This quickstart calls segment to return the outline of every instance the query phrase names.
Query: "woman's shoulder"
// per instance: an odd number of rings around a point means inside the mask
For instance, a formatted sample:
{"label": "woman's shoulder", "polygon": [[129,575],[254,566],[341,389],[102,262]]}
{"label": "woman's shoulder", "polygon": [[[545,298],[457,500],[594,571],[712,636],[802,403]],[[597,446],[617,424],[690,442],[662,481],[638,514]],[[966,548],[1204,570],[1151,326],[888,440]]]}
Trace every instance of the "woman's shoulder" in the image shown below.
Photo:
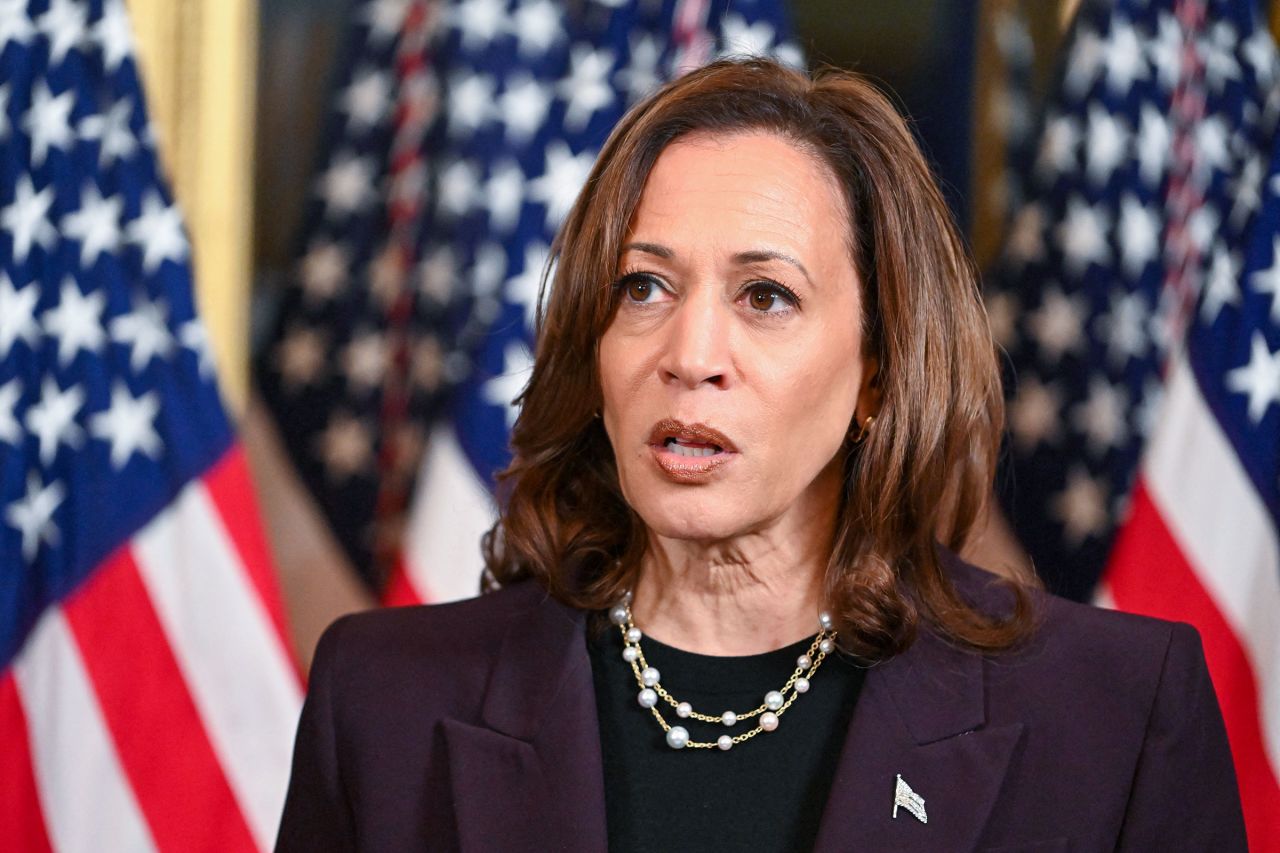
{"label": "woman's shoulder", "polygon": [[557,607],[540,585],[528,581],[465,600],[447,603],[376,609],[349,614],[337,619],[326,630],[318,643],[312,669],[314,676],[335,680],[342,688],[375,693],[382,689],[397,689],[407,683],[430,683],[465,692],[470,687],[479,692],[512,622],[542,608]]}

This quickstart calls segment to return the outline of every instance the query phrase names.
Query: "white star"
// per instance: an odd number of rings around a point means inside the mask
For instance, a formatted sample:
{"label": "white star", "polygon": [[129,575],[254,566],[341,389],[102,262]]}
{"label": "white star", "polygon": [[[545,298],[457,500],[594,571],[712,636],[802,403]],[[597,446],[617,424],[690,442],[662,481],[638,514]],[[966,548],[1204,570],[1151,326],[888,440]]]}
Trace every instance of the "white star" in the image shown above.
{"label": "white star", "polygon": [[1044,256],[1044,239],[1045,217],[1043,208],[1040,203],[1034,202],[1026,205],[1019,211],[1012,225],[1007,244],[1007,257],[1021,266],[1038,261]]}
{"label": "white star", "polygon": [[1147,265],[1159,256],[1160,223],[1157,211],[1142,204],[1136,196],[1127,192],[1121,197],[1118,239],[1122,265],[1127,275],[1134,280],[1140,277]]}
{"label": "white star", "polygon": [[724,15],[721,21],[721,56],[735,55],[756,57],[768,55],[775,42],[776,34],[773,26],[763,19],[749,24],[744,16],[735,13]]}
{"label": "white star", "polygon": [[1081,297],[1075,294],[1068,296],[1056,287],[1049,287],[1044,294],[1042,304],[1029,317],[1028,324],[1047,360],[1052,363],[1060,360],[1065,353],[1078,350],[1084,342],[1083,328],[1086,310]]}
{"label": "white star", "polygon": [[492,116],[503,121],[506,141],[513,146],[523,146],[533,138],[545,122],[553,98],[547,87],[526,72],[517,72],[509,78],[504,92],[492,106]]}
{"label": "white star", "polygon": [[1243,168],[1232,182],[1230,194],[1233,198],[1232,209],[1229,217],[1232,224],[1239,228],[1261,205],[1264,180],[1264,159],[1256,152],[1247,158]]}
{"label": "white star", "polygon": [[46,376],[42,385],[41,399],[26,412],[27,429],[38,438],[39,457],[42,464],[48,466],[55,460],[59,444],[64,444],[73,449],[80,448],[84,437],[83,431],[76,421],[76,417],[85,402],[84,390],[78,385],[73,385],[64,390],[59,388],[58,383],[51,377]]}
{"label": "white star", "polygon": [[1062,403],[1061,396],[1053,385],[1043,385],[1032,376],[1018,382],[1017,394],[1011,406],[1010,419],[1014,438],[1024,454],[1029,453],[1042,443],[1058,440]]}
{"label": "white star", "polygon": [[1090,263],[1105,265],[1111,259],[1107,239],[1108,224],[1104,212],[1090,205],[1077,195],[1069,199],[1065,220],[1056,228],[1056,235],[1064,256],[1067,268],[1077,278],[1086,271]]}
{"label": "white star", "polygon": [[1165,11],[1160,11],[1156,34],[1146,40],[1146,50],[1148,59],[1155,70],[1159,83],[1166,92],[1173,92],[1181,75],[1183,43],[1184,39],[1182,30],[1174,16]]}
{"label": "white star", "polygon": [[1199,122],[1192,131],[1197,153],[1196,165],[1198,169],[1207,168],[1226,170],[1230,167],[1230,154],[1228,148],[1228,133],[1221,116],[1212,116]]}
{"label": "white star", "polygon": [[126,231],[129,241],[142,247],[144,272],[150,274],[156,271],[165,260],[180,263],[188,257],[189,247],[183,228],[181,213],[176,204],[166,205],[158,192],[151,190],[143,201],[142,208],[138,216],[128,224]]}
{"label": "white star", "polygon": [[1063,523],[1066,541],[1077,546],[1086,540],[1103,532],[1107,526],[1106,493],[1103,487],[1082,468],[1078,467],[1070,472],[1065,489],[1054,499],[1052,509],[1056,517]]}
{"label": "white star", "polygon": [[309,301],[321,303],[331,300],[347,284],[350,259],[346,250],[341,244],[326,242],[314,243],[300,262],[300,277],[304,288],[304,292]]}
{"label": "white star", "polygon": [[50,57],[49,62],[51,67],[61,63],[71,49],[80,47],[85,38],[88,9],[87,5],[76,0],[50,0],[48,10],[38,18],[37,24],[40,30],[50,42]]}
{"label": "white star", "polygon": [[1276,75],[1277,65],[1277,57],[1275,43],[1265,26],[1256,27],[1241,47],[1241,53],[1252,68],[1260,84],[1265,88],[1270,88]]}
{"label": "white star", "polygon": [[1126,436],[1127,428],[1125,417],[1128,409],[1123,389],[1103,379],[1096,377],[1090,380],[1088,399],[1073,410],[1073,423],[1086,436],[1090,451],[1099,456],[1122,443]]}
{"label": "white star", "polygon": [[68,277],[62,283],[59,305],[44,312],[41,317],[46,333],[58,339],[58,362],[64,367],[72,362],[78,352],[82,350],[92,353],[100,351],[106,339],[101,317],[106,305],[105,293],[97,291],[84,296],[72,278]]}
{"label": "white star", "polygon": [[391,81],[387,73],[376,68],[364,67],[354,73],[352,82],[338,97],[338,109],[346,114],[351,132],[362,132],[379,124],[388,113],[392,95]]}
{"label": "white star", "polygon": [[[1201,299],[1200,314],[1204,323],[1210,326],[1214,323],[1225,305],[1240,305],[1241,295],[1238,284],[1239,264],[1221,244],[1215,248]],[[1265,273],[1257,272],[1252,275],[1254,280],[1263,275],[1269,274],[1273,276],[1280,274],[1280,265],[1276,265]]]}
{"label": "white star", "polygon": [[153,459],[158,459],[163,449],[163,444],[153,424],[160,408],[158,395],[154,391],[146,392],[140,397],[134,398],[124,383],[117,381],[112,386],[110,406],[107,410],[94,415],[91,419],[90,430],[93,436],[110,444],[110,463],[113,468],[121,469],[136,452]]}
{"label": "white star", "polygon": [[493,295],[506,278],[507,272],[507,251],[499,242],[487,241],[477,249],[471,272],[471,277],[475,295],[488,303],[494,303]]}
{"label": "white star", "polygon": [[447,99],[449,118],[448,125],[450,133],[457,137],[465,137],[474,133],[494,116],[495,82],[491,75],[484,74],[460,73],[453,76]]}
{"label": "white star", "polygon": [[1186,233],[1197,253],[1203,255],[1207,254],[1209,248],[1219,233],[1219,219],[1215,205],[1204,204],[1193,209],[1187,219],[1187,226]]}
{"label": "white star", "polygon": [[1226,385],[1232,392],[1248,394],[1248,413],[1251,421],[1257,424],[1262,420],[1271,403],[1280,403],[1280,349],[1273,353],[1269,351],[1265,338],[1261,332],[1255,330],[1251,342],[1251,356],[1248,364],[1229,371],[1226,376]]}
{"label": "white star", "polygon": [[1079,100],[1085,96],[1099,75],[1106,57],[1106,46],[1095,31],[1080,27],[1067,64],[1063,87],[1070,99]]}
{"label": "white star", "polygon": [[1137,290],[1117,290],[1112,292],[1109,313],[1099,317],[1100,334],[1106,339],[1109,360],[1117,368],[1124,368],[1130,359],[1142,356],[1151,345],[1146,330],[1149,312],[1143,293]]}
{"label": "white star", "polygon": [[370,40],[377,44],[383,43],[399,34],[408,12],[411,0],[373,0],[361,9],[360,19],[370,27]]}
{"label": "white star", "polygon": [[196,359],[198,371],[201,377],[207,380],[214,375],[214,361],[211,344],[206,327],[199,319],[191,319],[182,325],[178,331],[178,338],[182,346],[193,354]]}
{"label": "white star", "polygon": [[1119,97],[1125,96],[1133,86],[1135,80],[1146,79],[1149,73],[1146,60],[1142,53],[1140,42],[1131,23],[1118,16],[1113,18],[1111,31],[1105,45],[1105,78],[1111,93]]}
{"label": "white star", "polygon": [[439,192],[442,209],[447,213],[457,217],[464,216],[472,211],[480,199],[480,177],[478,168],[472,160],[460,159],[451,163],[442,170],[439,182]]}
{"label": "white star", "polygon": [[388,351],[385,340],[381,334],[367,331],[356,333],[345,348],[341,356],[342,368],[352,387],[359,393],[367,393],[381,386],[388,364]]}
{"label": "white star", "polygon": [[339,483],[368,470],[373,460],[374,437],[369,427],[360,419],[346,412],[339,410],[332,415],[324,431],[316,437],[316,452],[325,465],[327,473],[331,480]]}
{"label": "white star", "polygon": [[0,85],[0,139],[4,139],[9,135],[10,129],[10,124],[8,118],[8,108],[11,96],[11,89],[9,84]]}
{"label": "white star", "polygon": [[155,357],[167,358],[172,352],[174,343],[165,321],[163,312],[159,304],[149,301],[144,301],[130,313],[117,317],[110,322],[110,333],[113,341],[131,348],[130,365],[135,374],[140,371]]}
{"label": "white star", "polygon": [[0,386],[0,441],[16,448],[24,433],[16,416],[17,406],[22,390],[22,384],[18,378],[13,378]]}
{"label": "white star", "polygon": [[119,195],[104,199],[93,180],[89,180],[83,187],[80,209],[64,216],[61,223],[63,233],[65,237],[81,242],[81,268],[88,270],[101,254],[110,254],[116,251],[120,242],[120,217],[123,207],[123,200]]}
{"label": "white star", "polygon": [[1081,134],[1078,122],[1071,115],[1056,115],[1048,120],[1045,131],[1041,139],[1035,166],[1036,172],[1045,180],[1051,179],[1057,175],[1074,169]]}
{"label": "white star", "polygon": [[[1255,272],[1250,276],[1250,282],[1259,294],[1269,294],[1271,297],[1270,316],[1273,323],[1280,324],[1280,237],[1274,237],[1273,241],[1271,266],[1266,269]],[[1240,295],[1236,293],[1237,303]]]}
{"label": "white star", "polygon": [[1203,59],[1205,80],[1215,93],[1220,93],[1227,82],[1240,80],[1241,68],[1234,55],[1239,40],[1235,30],[1226,20],[1220,20],[1213,25],[1207,38],[1201,38],[1200,53]]}
{"label": "white star", "polygon": [[28,44],[36,31],[27,12],[28,0],[0,0],[0,50],[11,41],[20,44]]}
{"label": "white star", "polygon": [[113,73],[132,52],[133,42],[127,11],[122,0],[105,0],[101,19],[92,28],[91,35],[100,45],[103,53],[105,70]]}
{"label": "white star", "polygon": [[489,212],[489,229],[500,235],[509,235],[518,223],[524,200],[524,175],[518,164],[513,160],[504,160],[494,166],[493,170],[485,186],[485,204]]}
{"label": "white star", "polygon": [[539,291],[550,253],[550,246],[540,241],[532,241],[525,246],[524,262],[520,274],[509,279],[506,284],[505,293],[506,301],[522,306],[523,310],[526,330],[532,332],[536,317],[536,310]]}
{"label": "white star", "polygon": [[545,55],[565,35],[561,22],[563,11],[551,0],[525,0],[514,13],[511,29],[517,39],[517,48],[521,56],[529,58]]}
{"label": "white star", "polygon": [[58,528],[52,520],[53,514],[65,498],[65,489],[59,480],[42,487],[39,475],[32,471],[28,477],[26,498],[10,503],[6,509],[6,518],[9,524],[21,533],[23,558],[29,563],[36,557],[41,540],[53,547],[59,541]]}
{"label": "white star", "polygon": [[1091,182],[1098,186],[1104,186],[1116,168],[1126,157],[1130,136],[1129,131],[1116,116],[1104,108],[1091,103],[1088,113],[1088,130],[1086,150],[1086,173]]}
{"label": "white star", "polygon": [[648,34],[632,35],[630,42],[630,52],[628,60],[615,74],[615,84],[628,92],[628,103],[633,103],[646,96],[656,89],[663,81],[658,69],[663,47],[661,42],[655,36]]}
{"label": "white star", "polygon": [[419,268],[419,290],[438,305],[444,305],[448,303],[459,277],[458,261],[452,247],[446,244],[437,247],[430,251]]}
{"label": "white star", "polygon": [[55,97],[42,76],[38,81],[33,91],[31,105],[23,120],[23,127],[31,135],[31,159],[33,167],[38,167],[44,163],[51,148],[64,149],[75,141],[69,118],[75,103],[75,91],[70,89]]}
{"label": "white star", "polygon": [[564,120],[565,127],[573,133],[584,129],[597,111],[611,105],[615,99],[616,93],[608,81],[615,59],[612,51],[606,48],[596,50],[585,44],[575,44],[571,50],[571,69],[569,75],[558,83],[557,92],[567,103]]}
{"label": "white star", "polygon": [[80,136],[87,140],[100,140],[99,166],[104,169],[113,162],[131,157],[140,145],[130,125],[134,106],[133,98],[125,95],[102,114],[93,114],[83,119],[78,128]]}
{"label": "white star", "polygon": [[1158,110],[1148,104],[1143,104],[1136,147],[1140,174],[1147,187],[1154,189],[1159,186],[1169,162],[1172,142],[1172,136],[1168,121]]}
{"label": "white star", "polygon": [[450,16],[451,23],[461,34],[462,48],[467,51],[474,51],[485,47],[505,30],[506,18],[506,0],[462,0],[452,10]]}
{"label": "white star", "polygon": [[546,148],[546,172],[529,183],[528,198],[546,205],[546,227],[552,230],[556,229],[569,211],[590,174],[596,152],[589,148],[575,155],[562,140],[555,140]]}
{"label": "white star", "polygon": [[376,199],[376,183],[377,177],[373,164],[369,158],[359,156],[348,150],[337,154],[319,181],[318,192],[324,199],[327,207],[326,215],[330,219],[344,217],[362,211]]}
{"label": "white star", "polygon": [[503,373],[485,382],[481,390],[482,398],[491,405],[505,407],[505,417],[508,430],[513,426],[519,413],[519,407],[514,400],[525,390],[533,364],[533,359],[527,347],[521,342],[510,342],[505,346]]}
{"label": "white star", "polygon": [[35,320],[35,308],[39,299],[39,288],[34,282],[21,289],[16,289],[6,273],[0,269],[0,359],[8,358],[14,344],[18,340],[26,341],[27,346],[34,349],[39,339],[39,327]]}
{"label": "white star", "polygon": [[15,188],[15,197],[9,206],[0,211],[0,227],[11,232],[13,241],[13,258],[20,263],[25,261],[33,244],[38,244],[48,251],[57,239],[57,232],[48,218],[48,212],[54,200],[55,190],[52,184],[37,192],[28,173],[19,175]]}
{"label": "white star", "polygon": [[312,385],[321,374],[328,359],[324,336],[314,329],[303,327],[293,327],[285,336],[275,353],[275,362],[286,389],[294,394],[300,388]]}
{"label": "white star", "polygon": [[1164,386],[1158,378],[1148,378],[1145,382],[1141,396],[1133,413],[1133,421],[1137,434],[1143,437],[1147,437],[1151,435],[1156,425],[1164,395]]}

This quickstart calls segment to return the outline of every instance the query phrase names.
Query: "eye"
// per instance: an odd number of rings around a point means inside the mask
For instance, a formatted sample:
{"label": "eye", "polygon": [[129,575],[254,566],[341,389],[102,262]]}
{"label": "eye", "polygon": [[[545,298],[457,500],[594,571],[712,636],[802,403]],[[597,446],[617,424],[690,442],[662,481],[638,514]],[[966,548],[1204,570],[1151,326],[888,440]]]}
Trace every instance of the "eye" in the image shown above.
{"label": "eye", "polygon": [[758,281],[747,286],[745,296],[748,307],[759,313],[780,314],[789,311],[798,306],[800,300],[792,291],[778,283],[769,281]]}
{"label": "eye", "polygon": [[666,295],[666,291],[659,279],[649,274],[633,272],[625,275],[616,282],[614,286],[628,302],[644,304],[662,301]]}

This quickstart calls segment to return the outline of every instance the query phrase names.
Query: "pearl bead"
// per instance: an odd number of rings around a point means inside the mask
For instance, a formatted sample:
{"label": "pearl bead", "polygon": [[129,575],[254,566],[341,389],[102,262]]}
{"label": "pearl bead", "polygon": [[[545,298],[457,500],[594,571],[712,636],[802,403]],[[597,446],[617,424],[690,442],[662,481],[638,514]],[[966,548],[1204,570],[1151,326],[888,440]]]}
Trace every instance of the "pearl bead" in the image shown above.
{"label": "pearl bead", "polygon": [[631,590],[627,590],[623,596],[623,602],[628,605],[632,602],[633,598],[633,593]]}
{"label": "pearl bead", "polygon": [[778,727],[779,721],[777,715],[771,712],[766,712],[761,715],[759,724],[761,729],[767,732],[772,732]]}
{"label": "pearl bead", "polygon": [[785,700],[781,692],[777,691],[771,691],[765,695],[765,706],[771,711],[778,711],[783,705]]}
{"label": "pearl bead", "polygon": [[833,642],[829,639],[823,639],[819,645],[819,650],[825,654],[829,654],[833,652],[835,647]]}
{"label": "pearl bead", "polygon": [[690,717],[693,711],[691,704],[687,702],[682,702],[677,705],[676,710],[677,717],[685,718]]}
{"label": "pearl bead", "polygon": [[833,620],[830,613],[824,611],[819,614],[819,621],[820,625],[823,630],[830,630],[833,625]]}
{"label": "pearl bead", "polygon": [[689,733],[683,726],[673,726],[666,732],[666,740],[668,745],[674,749],[681,749],[685,747],[689,740]]}
{"label": "pearl bead", "polygon": [[660,680],[660,672],[655,668],[650,666],[645,668],[641,673],[641,679],[644,686],[651,687],[657,684]]}
{"label": "pearl bead", "polygon": [[801,677],[794,682],[794,688],[796,692],[801,694],[809,692],[810,687],[810,683],[807,678]]}
{"label": "pearl bead", "polygon": [[609,615],[610,620],[613,624],[621,626],[625,624],[628,620],[628,610],[626,606],[622,604],[618,604],[611,608]]}
{"label": "pearl bead", "polygon": [[644,688],[639,693],[637,699],[640,706],[647,709],[653,708],[656,704],[658,700],[657,692],[650,688]]}
{"label": "pearl bead", "polygon": [[721,721],[727,728],[735,725],[737,721],[737,716],[735,712],[731,711],[726,711],[722,714]]}
{"label": "pearl bead", "polygon": [[636,661],[639,656],[639,649],[633,646],[625,646],[622,652],[622,658],[629,663]]}
{"label": "pearl bead", "polygon": [[625,637],[627,642],[634,644],[639,643],[642,637],[641,631],[638,628],[632,627],[627,629]]}
{"label": "pearl bead", "polygon": [[723,735],[718,738],[717,743],[718,748],[723,751],[728,751],[733,745],[733,739],[728,735]]}
{"label": "pearl bead", "polygon": [[806,670],[812,666],[812,661],[808,654],[802,654],[796,659],[797,667],[802,670]]}

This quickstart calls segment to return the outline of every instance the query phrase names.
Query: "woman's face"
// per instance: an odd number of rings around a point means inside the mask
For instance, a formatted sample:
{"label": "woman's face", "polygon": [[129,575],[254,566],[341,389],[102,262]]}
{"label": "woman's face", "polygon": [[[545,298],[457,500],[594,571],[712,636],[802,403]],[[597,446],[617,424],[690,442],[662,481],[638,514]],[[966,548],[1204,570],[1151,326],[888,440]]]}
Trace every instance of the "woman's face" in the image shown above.
{"label": "woman's face", "polygon": [[862,358],[860,283],[849,252],[848,214],[835,178],[822,162],[781,137],[764,131],[723,137],[689,136],[667,147],[651,170],[618,264],[618,308],[598,347],[604,424],[613,447],[624,497],[655,534],[675,539],[722,540],[835,511],[842,477],[841,447],[856,411],[860,422],[879,405],[870,381],[875,369]]}

